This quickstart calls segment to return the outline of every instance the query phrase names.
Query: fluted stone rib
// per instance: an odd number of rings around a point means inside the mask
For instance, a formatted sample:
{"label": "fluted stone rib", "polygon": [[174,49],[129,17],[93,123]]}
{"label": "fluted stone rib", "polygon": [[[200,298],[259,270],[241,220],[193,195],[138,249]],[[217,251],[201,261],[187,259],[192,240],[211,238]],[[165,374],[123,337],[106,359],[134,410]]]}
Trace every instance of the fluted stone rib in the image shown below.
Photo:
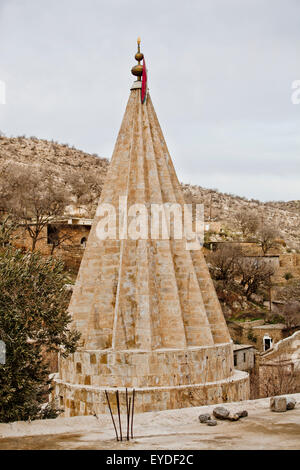
{"label": "fluted stone rib", "polygon": [[[98,240],[96,233],[96,228],[99,218],[96,214],[69,307],[75,325],[82,333],[84,349],[95,350],[111,348],[115,350],[147,350],[163,348],[183,348],[194,346],[209,346],[215,343],[230,342],[229,334],[202,252],[191,252],[185,249],[185,240],[151,240],[149,232],[147,240]],[[140,89],[133,89],[130,95],[99,204],[110,203],[118,210],[120,196],[127,197],[128,207],[136,203],[146,204],[149,211],[151,203],[175,203],[184,204],[184,198],[149,94],[145,105],[140,104]]]}
{"label": "fluted stone rib", "polygon": [[[202,295],[207,316],[210,324],[213,337],[215,343],[221,343],[230,341],[230,336],[216,292],[206,263],[202,251],[189,251],[194,265],[197,278]],[[149,103],[150,111],[153,117],[154,123],[153,127],[159,135],[161,146],[165,156],[165,160],[168,166],[173,185],[172,186],[176,195],[176,199],[180,204],[184,204],[184,197],[168,150],[154,107],[150,98]]]}
{"label": "fluted stone rib", "polygon": [[[172,240],[170,244],[172,255],[172,259],[175,267],[177,284],[185,328],[186,339],[189,346],[214,344],[210,329],[203,302],[201,293],[190,254],[190,251],[186,249],[185,239],[182,240]],[[164,202],[175,202],[183,206],[184,200],[181,192],[177,190],[178,197],[176,198],[175,187],[179,185],[178,180],[171,176],[167,163],[167,159],[168,155],[164,154],[163,143],[163,137],[158,134],[158,128],[155,121],[151,100],[149,99],[148,113],[152,131],[152,139],[154,144],[160,176],[160,185],[162,189]]]}

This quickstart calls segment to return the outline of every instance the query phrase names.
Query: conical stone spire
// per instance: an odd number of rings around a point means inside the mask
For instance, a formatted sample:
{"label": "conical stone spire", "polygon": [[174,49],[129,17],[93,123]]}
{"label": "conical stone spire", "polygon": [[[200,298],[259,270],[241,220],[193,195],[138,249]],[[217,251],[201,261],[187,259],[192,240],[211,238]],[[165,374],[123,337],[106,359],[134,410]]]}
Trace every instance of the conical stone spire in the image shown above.
{"label": "conical stone spire", "polygon": [[[84,414],[91,404],[79,398],[79,391],[72,388],[72,384],[99,387],[97,396],[103,394],[101,387],[136,387],[144,395],[147,389],[150,397],[146,403],[152,403],[154,394],[160,405],[153,403],[152,407],[144,407],[142,398],[138,410],[159,409],[189,406],[183,396],[186,386],[200,388],[207,383],[218,383],[218,392],[212,387],[215,402],[221,401],[219,396],[223,381],[230,380],[234,384],[231,391],[233,399],[248,398],[248,380],[245,374],[234,375],[233,366],[232,345],[224,318],[202,251],[186,249],[187,239],[175,239],[171,232],[170,239],[152,239],[151,234],[151,223],[148,218],[148,236],[144,239],[131,239],[118,233],[116,239],[100,239],[97,226],[104,216],[102,208],[109,204],[115,208],[117,227],[121,224],[119,213],[120,201],[127,201],[127,209],[138,203],[149,209],[154,204],[177,204],[183,208],[185,201],[149,93],[143,105],[141,99],[141,80],[133,84],[93,224],[82,261],[69,308],[75,326],[81,333],[81,347],[72,359],[61,360],[57,393],[65,397],[65,407],[68,394],[77,393],[76,407],[69,414]],[[158,398],[157,392],[163,393],[164,387],[170,388],[168,396]],[[140,78],[140,69],[137,65],[132,72]],[[98,412],[105,412],[105,400],[97,399],[103,402]],[[137,59],[141,60],[143,55],[139,51]]]}
{"label": "conical stone spire", "polygon": [[[100,217],[96,215],[84,255],[70,305],[70,311],[77,327],[82,333],[84,343],[88,349],[116,348],[120,349],[156,349],[162,347],[181,347],[210,345],[230,341],[227,328],[202,252],[187,251],[185,237],[181,240],[99,240],[96,230]],[[141,104],[140,89],[134,88],[131,92],[125,114],[99,204],[112,204],[118,214],[120,197],[126,198],[128,208],[134,204],[145,204],[146,208],[153,204],[178,203],[183,206],[185,201],[177,178],[149,95],[145,104]]]}

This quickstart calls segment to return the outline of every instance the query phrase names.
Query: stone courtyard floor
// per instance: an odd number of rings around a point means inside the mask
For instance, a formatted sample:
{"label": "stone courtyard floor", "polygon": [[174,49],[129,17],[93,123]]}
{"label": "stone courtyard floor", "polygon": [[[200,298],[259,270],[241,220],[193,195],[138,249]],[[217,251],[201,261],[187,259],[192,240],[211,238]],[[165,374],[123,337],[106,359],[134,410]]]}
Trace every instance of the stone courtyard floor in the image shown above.
{"label": "stone courtyard floor", "polygon": [[[110,416],[102,415],[97,418],[92,416],[85,417],[61,418],[50,420],[34,421],[30,423],[20,422],[8,424],[0,424],[0,449],[54,449],[58,450],[75,449],[138,450],[142,449],[153,450],[181,450],[185,449],[196,450],[239,450],[300,449],[300,394],[293,394],[297,401],[296,409],[281,413],[276,413],[269,410],[269,398],[235,403],[225,404],[227,408],[233,411],[248,409],[249,416],[236,422],[218,421],[218,426],[210,427],[205,424],[200,424],[198,418],[199,414],[211,412],[216,405],[138,414],[135,417],[135,436],[133,440],[128,442],[116,442]],[[123,416],[123,424],[125,432],[125,416]]]}

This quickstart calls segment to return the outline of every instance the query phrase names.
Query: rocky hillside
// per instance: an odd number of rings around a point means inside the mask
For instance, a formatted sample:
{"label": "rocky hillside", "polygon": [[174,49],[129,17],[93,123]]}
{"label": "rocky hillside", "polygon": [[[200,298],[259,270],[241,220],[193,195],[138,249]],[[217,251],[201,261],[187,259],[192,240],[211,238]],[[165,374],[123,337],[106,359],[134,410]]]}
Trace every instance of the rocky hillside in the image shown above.
{"label": "rocky hillside", "polygon": [[106,174],[109,162],[106,158],[102,158],[95,154],[92,155],[76,149],[66,144],[58,144],[57,142],[38,139],[34,137],[27,138],[25,137],[7,138],[0,135],[0,184],[1,178],[6,178],[7,174],[18,171],[21,167],[38,168],[49,174],[57,181],[64,184],[69,191],[73,194],[74,206],[69,207],[71,215],[92,216],[96,206]]}
{"label": "rocky hillside", "polygon": [[86,169],[92,172],[96,171],[102,181],[109,163],[107,159],[99,157],[96,153],[92,155],[76,149],[66,144],[58,144],[57,142],[38,139],[33,137],[29,138],[24,137],[8,138],[0,135],[0,170],[5,165],[10,162],[31,166],[46,166],[53,171],[62,175],[62,177],[70,172],[79,170]]}
{"label": "rocky hillside", "polygon": [[296,250],[300,250],[300,200],[287,202],[279,201],[262,202],[258,200],[245,198],[228,193],[222,193],[216,190],[206,189],[199,186],[193,185],[182,184],[185,197],[188,202],[200,203],[204,203],[206,220],[211,220],[217,222],[221,221],[225,226],[234,231],[236,229],[235,216],[240,211],[249,209],[252,210],[264,220],[274,226],[278,227],[282,238],[284,239],[290,249]]}
{"label": "rocky hillside", "polygon": [[[8,138],[0,135],[0,176],[9,171],[14,171],[15,166],[24,166],[45,168],[59,179],[69,186],[74,195],[74,200],[80,200],[82,209],[81,214],[87,216],[92,216],[96,205],[107,170],[109,161],[94,154],[92,155],[76,149],[65,144],[59,144],[53,141],[41,140],[33,137],[29,138],[24,137]],[[287,202],[275,201],[263,203],[253,199],[249,200],[232,194],[224,193],[196,186],[182,184],[187,202],[201,203],[205,205],[206,220],[221,221],[234,231],[234,215],[242,209],[250,208],[254,210],[267,220],[279,226],[283,237],[290,248],[300,250],[300,200]],[[90,198],[93,202],[89,204],[83,197],[88,187],[91,194]]]}

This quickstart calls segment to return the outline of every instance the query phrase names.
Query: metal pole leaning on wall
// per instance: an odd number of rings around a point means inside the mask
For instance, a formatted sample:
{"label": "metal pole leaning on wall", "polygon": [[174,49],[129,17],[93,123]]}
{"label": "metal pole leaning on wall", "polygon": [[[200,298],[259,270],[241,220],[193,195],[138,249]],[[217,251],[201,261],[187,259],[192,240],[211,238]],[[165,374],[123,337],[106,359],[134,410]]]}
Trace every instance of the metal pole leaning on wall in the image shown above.
{"label": "metal pole leaning on wall", "polygon": [[125,392],[126,400],[126,404],[127,420],[127,441],[129,441],[129,433],[130,419],[130,415],[128,399],[128,389],[126,388]]}
{"label": "metal pole leaning on wall", "polygon": [[118,435],[117,430],[114,419],[112,412],[110,403],[107,391],[105,389],[105,393],[108,405],[110,412],[110,413],[112,420],[116,436],[117,441],[119,441],[119,439]]}
{"label": "metal pole leaning on wall", "polygon": [[131,419],[131,439],[133,439],[133,424],[134,412],[135,396],[135,389],[133,389],[132,396],[132,402]]}
{"label": "metal pole leaning on wall", "polygon": [[130,440],[130,423],[131,411],[131,407],[132,399],[130,396],[129,400],[128,415],[128,427],[127,431],[128,435],[128,440]]}
{"label": "metal pole leaning on wall", "polygon": [[118,413],[119,424],[120,432],[120,439],[122,442],[122,429],[121,422],[120,405],[119,396],[119,392],[117,389],[116,393],[116,397]]}
{"label": "metal pole leaning on wall", "polygon": [[[135,389],[132,390],[132,397],[129,397],[128,393],[128,389],[126,387],[125,392],[127,420],[127,431],[126,435],[127,441],[133,438],[133,429],[134,415],[135,393]],[[116,396],[117,411],[118,413],[119,429],[120,437],[118,434],[117,427],[114,418],[107,390],[105,390],[105,394],[115,432],[117,441],[123,441],[122,431],[121,414],[120,399],[119,390],[116,390],[115,394]]]}

